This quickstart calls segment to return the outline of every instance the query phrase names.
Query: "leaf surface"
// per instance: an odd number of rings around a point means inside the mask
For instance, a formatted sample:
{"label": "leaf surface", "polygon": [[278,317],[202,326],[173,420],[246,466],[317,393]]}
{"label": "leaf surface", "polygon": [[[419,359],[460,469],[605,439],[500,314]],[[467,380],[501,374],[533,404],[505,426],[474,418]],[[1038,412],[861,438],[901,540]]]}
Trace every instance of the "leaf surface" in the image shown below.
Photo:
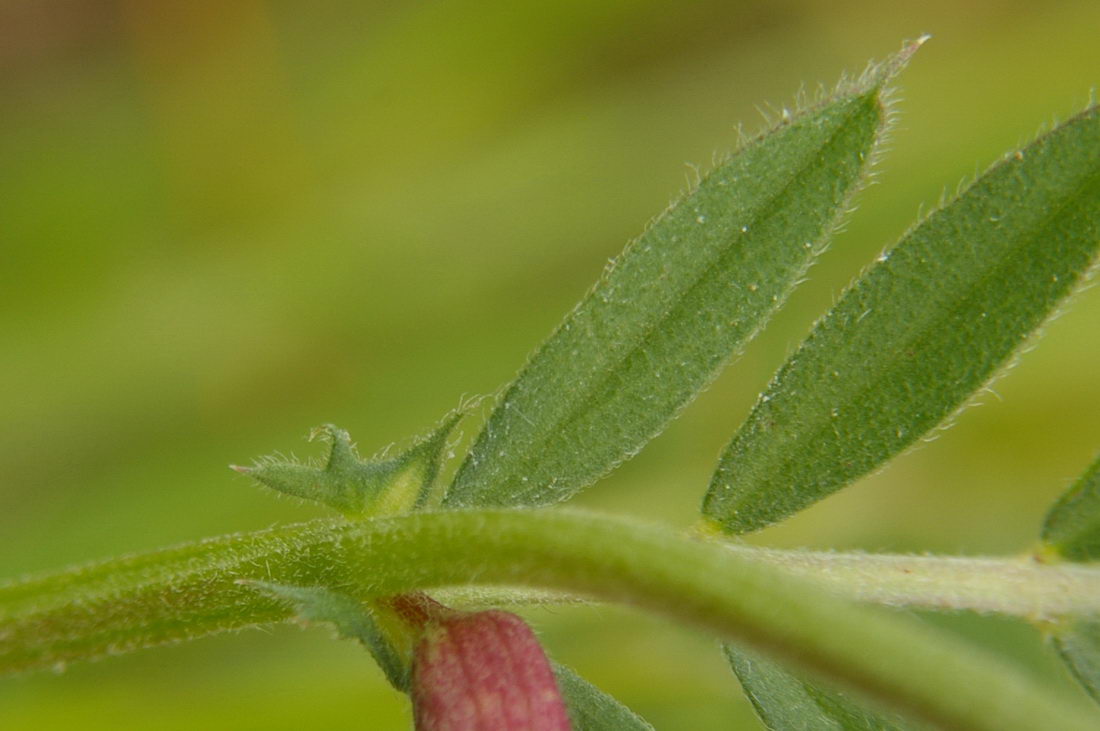
{"label": "leaf surface", "polygon": [[654,727],[617,700],[590,683],[565,666],[552,662],[553,671],[560,690],[565,699],[574,731],[651,731]]}
{"label": "leaf surface", "polygon": [[[1054,504],[1046,517],[1042,532],[1042,541],[1046,550],[1071,562],[1089,562],[1100,561],[1100,455]],[[1051,631],[1051,639],[1056,650],[1073,675],[1095,700],[1100,703],[1100,616],[1080,614],[1066,617]]]}
{"label": "leaf surface", "polygon": [[639,451],[715,376],[722,364],[756,332],[802,278],[863,180],[886,118],[881,98],[882,86],[905,59],[900,57],[819,105],[788,120],[743,147],[656,220],[618,259],[611,261],[597,284],[534,354],[493,411],[450,488],[444,504],[467,507],[550,504],[569,497]]}
{"label": "leaf surface", "polygon": [[1100,560],[1100,456],[1088,469],[1052,507],[1046,518],[1042,533],[1042,540],[1058,554],[1071,561],[1079,562]]}
{"label": "leaf surface", "polygon": [[811,729],[818,731],[908,731],[920,728],[891,714],[868,709],[864,705],[837,691],[824,688],[818,684],[799,678],[785,670],[779,665],[757,654],[729,645],[724,645],[724,652],[760,720],[770,731],[800,731]]}
{"label": "leaf surface", "polygon": [[880,466],[953,414],[998,371],[1076,287],[1095,259],[1100,241],[1100,115],[1094,106],[997,164],[954,200],[925,219],[853,284],[777,374],[723,454],[704,502],[704,515],[725,532],[740,533],[756,530],[793,514]]}
{"label": "leaf surface", "polygon": [[1053,643],[1062,659],[1079,682],[1096,701],[1100,703],[1100,617],[1092,617],[1072,621],[1057,631],[1053,636]]}

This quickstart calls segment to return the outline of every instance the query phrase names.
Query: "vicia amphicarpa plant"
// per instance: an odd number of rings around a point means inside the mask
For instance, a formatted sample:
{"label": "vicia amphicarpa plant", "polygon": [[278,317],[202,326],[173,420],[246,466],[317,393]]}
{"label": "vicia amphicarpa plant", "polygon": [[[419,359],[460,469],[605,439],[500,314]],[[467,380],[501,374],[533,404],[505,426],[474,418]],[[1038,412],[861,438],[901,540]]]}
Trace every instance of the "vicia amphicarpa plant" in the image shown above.
{"label": "vicia amphicarpa plant", "polygon": [[1100,109],[1093,105],[1002,160],[908,231],[859,276],[777,373],[721,456],[691,535],[596,514],[554,508],[636,453],[684,408],[781,305],[822,251],[868,176],[890,121],[888,89],[919,41],[743,143],[657,219],[615,260],[505,390],[448,485],[438,477],[460,409],[398,456],[364,461],[343,429],[327,425],[314,432],[328,443],[328,459],[317,466],[270,458],[239,469],[273,490],[328,504],[342,516],[218,538],[7,582],[0,587],[0,672],[17,673],[288,619],[327,623],[366,646],[396,688],[409,693],[420,729],[642,729],[648,723],[547,656],[526,623],[494,604],[576,598],[629,604],[712,632],[764,724],[771,729],[1094,729],[1100,727],[1100,709],[1067,701],[993,656],[885,606],[1005,614],[1033,621],[1093,697],[1100,701],[1100,520],[1100,462],[1093,464],[1047,515],[1040,546],[1031,556],[988,559],[785,551],[745,546],[736,537],[782,520],[882,466],[965,406],[1084,282],[1100,250]]}

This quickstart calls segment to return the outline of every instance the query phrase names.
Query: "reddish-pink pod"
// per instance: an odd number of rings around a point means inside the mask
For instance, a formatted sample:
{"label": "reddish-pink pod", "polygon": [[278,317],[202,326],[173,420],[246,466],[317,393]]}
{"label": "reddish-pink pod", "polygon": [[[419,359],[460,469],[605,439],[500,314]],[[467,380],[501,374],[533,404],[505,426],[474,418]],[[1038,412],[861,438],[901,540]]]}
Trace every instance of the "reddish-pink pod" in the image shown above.
{"label": "reddish-pink pod", "polygon": [[491,610],[474,613],[450,613],[436,617],[426,625],[414,653],[411,690],[416,728],[421,731],[569,731],[571,727],[566,708],[549,663],[535,635],[521,618],[506,612]]}

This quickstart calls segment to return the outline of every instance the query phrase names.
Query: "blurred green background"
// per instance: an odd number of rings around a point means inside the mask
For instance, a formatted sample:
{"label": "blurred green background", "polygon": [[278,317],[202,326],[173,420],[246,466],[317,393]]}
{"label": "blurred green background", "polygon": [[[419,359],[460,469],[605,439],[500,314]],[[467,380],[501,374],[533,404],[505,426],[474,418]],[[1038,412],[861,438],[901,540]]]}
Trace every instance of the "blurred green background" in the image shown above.
{"label": "blurred green background", "polygon": [[[0,577],[314,516],[320,511],[266,495],[225,467],[271,451],[315,453],[302,439],[311,426],[330,421],[349,429],[365,454],[420,432],[467,395],[493,393],[592,282],[604,263],[685,185],[690,168],[735,145],[737,123],[755,131],[768,102],[780,106],[927,31],[935,36],[903,75],[895,140],[856,216],[774,324],[663,437],[576,503],[683,525],[691,523],[717,454],[777,365],[855,272],[928,206],[1044,125],[1083,107],[1100,78],[1100,2],[973,2],[560,0],[556,2],[80,2],[76,0],[7,0],[0,13]],[[1091,290],[1049,329],[1043,344],[941,438],[792,520],[751,538],[769,545],[1014,554],[1032,546],[1045,508],[1100,447],[1100,292]],[[406,706],[356,646],[328,641],[326,631],[281,627],[144,652],[47,674],[0,681],[0,728],[401,729],[409,724]],[[554,655],[631,704],[662,729],[758,728],[710,638],[627,610],[602,607],[530,612]],[[1061,693],[1078,693],[1032,631],[1013,622],[961,617],[934,620],[1016,660]]]}

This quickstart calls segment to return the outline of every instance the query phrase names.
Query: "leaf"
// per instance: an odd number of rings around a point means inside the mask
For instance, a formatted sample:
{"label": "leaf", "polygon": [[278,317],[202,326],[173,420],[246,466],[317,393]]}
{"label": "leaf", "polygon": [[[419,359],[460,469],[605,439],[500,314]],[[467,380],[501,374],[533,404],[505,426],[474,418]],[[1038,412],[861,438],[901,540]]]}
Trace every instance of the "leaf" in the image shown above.
{"label": "leaf", "polygon": [[298,497],[324,503],[348,516],[357,518],[406,513],[425,506],[430,500],[430,494],[450,432],[461,417],[461,412],[450,416],[435,430],[398,457],[385,460],[363,460],[358,456],[347,432],[332,425],[324,425],[314,430],[310,439],[323,438],[331,443],[329,456],[323,468],[272,458],[263,458],[253,467],[231,466],[234,470],[250,476],[271,489]]}
{"label": "leaf", "polygon": [[800,731],[810,729],[824,731],[905,731],[919,727],[891,714],[866,708],[860,703],[834,690],[826,689],[815,683],[796,677],[777,664],[758,655],[727,644],[723,648],[727,658],[760,720],[770,731]]}
{"label": "leaf", "polygon": [[757,331],[803,277],[862,182],[886,121],[881,89],[919,44],[913,44],[887,65],[744,146],[657,219],[620,257],[610,262],[597,284],[534,354],[494,410],[450,488],[444,504],[455,506],[548,504],[566,499],[639,451],[715,376],[722,365]]}
{"label": "leaf", "polygon": [[1069,621],[1056,631],[1052,637],[1055,648],[1074,676],[1096,701],[1100,703],[1100,618],[1092,617]]}
{"label": "leaf", "polygon": [[740,534],[783,519],[873,470],[949,417],[992,377],[1077,286],[1095,258],[1100,240],[1100,114],[1094,106],[993,167],[955,200],[929,216],[857,280],[781,369],[723,454],[704,502],[703,513],[721,530]]}
{"label": "leaf", "polygon": [[652,731],[653,727],[647,722],[613,697],[605,693],[578,675],[567,667],[556,663],[551,663],[559,687],[565,699],[574,731]]}
{"label": "leaf", "polygon": [[[1051,553],[1072,562],[1090,562],[1100,560],[1100,455],[1054,504],[1046,517],[1042,532],[1044,547]],[[1068,616],[1052,630],[1051,638],[1057,652],[1075,677],[1094,699],[1100,702],[1100,616]]]}
{"label": "leaf", "polygon": [[294,586],[260,581],[249,581],[248,585],[291,604],[300,619],[310,622],[321,622],[333,624],[342,638],[357,640],[366,647],[380,667],[388,681],[396,690],[407,692],[409,688],[409,663],[387,638],[377,625],[374,618],[363,602],[347,595],[321,587]]}
{"label": "leaf", "polygon": [[1088,469],[1052,507],[1046,518],[1042,532],[1042,540],[1058,554],[1068,560],[1079,562],[1100,560],[1100,455]]}

